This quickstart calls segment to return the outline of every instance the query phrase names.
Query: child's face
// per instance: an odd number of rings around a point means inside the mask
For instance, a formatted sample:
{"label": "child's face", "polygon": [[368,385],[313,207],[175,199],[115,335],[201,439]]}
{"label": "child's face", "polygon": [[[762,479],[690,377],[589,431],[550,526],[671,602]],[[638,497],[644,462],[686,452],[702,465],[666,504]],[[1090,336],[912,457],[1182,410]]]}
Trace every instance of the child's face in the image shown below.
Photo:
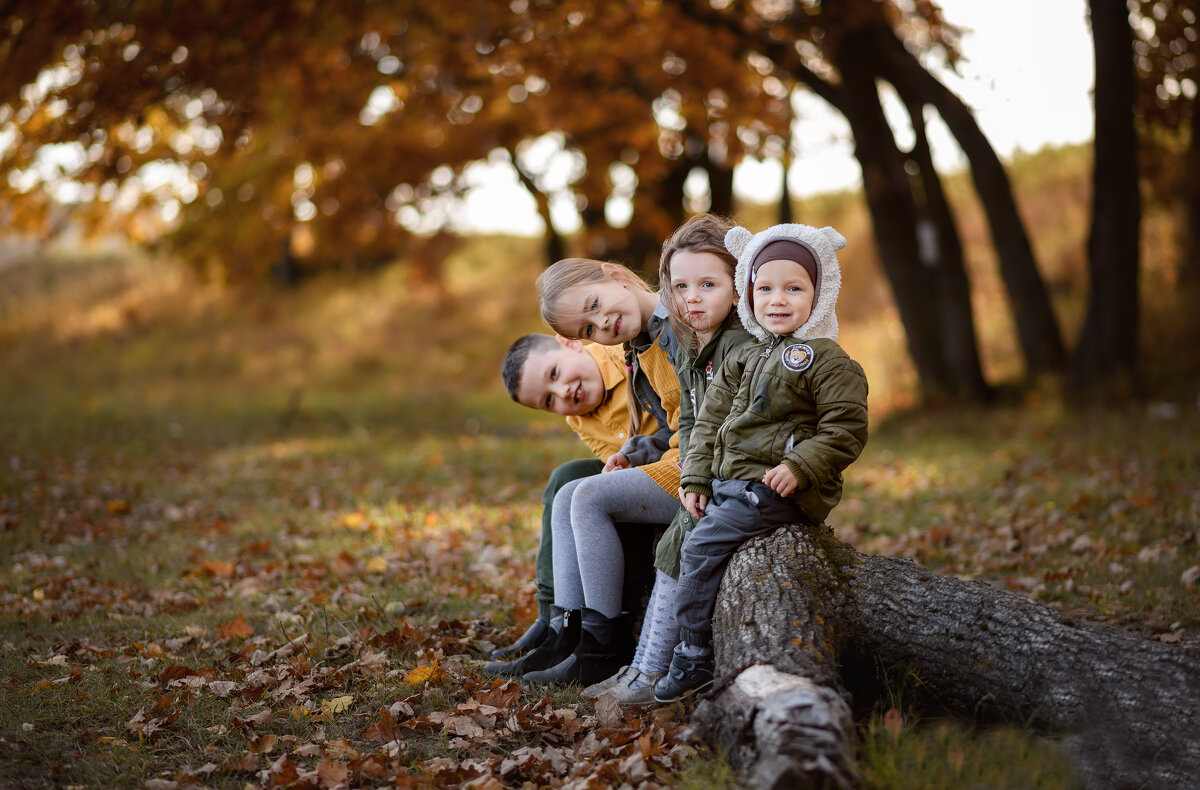
{"label": "child's face", "polygon": [[703,339],[707,339],[718,329],[728,316],[736,301],[734,285],[728,265],[713,253],[683,250],[675,253],[670,260],[671,292],[681,314],[685,316],[688,323]]}
{"label": "child's face", "polygon": [[637,297],[637,289],[627,286],[619,275],[609,273],[603,279],[579,285],[564,291],[559,299],[559,309],[568,314],[578,310],[574,317],[565,319],[560,330],[564,335],[605,345],[619,345],[634,338],[643,331],[645,321],[642,314],[642,306]]}
{"label": "child's face", "polygon": [[605,391],[600,369],[593,357],[584,350],[581,341],[559,338],[560,348],[529,355],[523,367],[517,399],[523,405],[563,416],[579,416],[587,414],[599,407],[604,398]]}
{"label": "child's face", "polygon": [[761,265],[752,284],[751,295],[754,315],[759,324],[775,335],[786,335],[792,333],[806,322],[811,314],[815,292],[812,280],[805,268],[798,263],[788,260],[772,260]]}

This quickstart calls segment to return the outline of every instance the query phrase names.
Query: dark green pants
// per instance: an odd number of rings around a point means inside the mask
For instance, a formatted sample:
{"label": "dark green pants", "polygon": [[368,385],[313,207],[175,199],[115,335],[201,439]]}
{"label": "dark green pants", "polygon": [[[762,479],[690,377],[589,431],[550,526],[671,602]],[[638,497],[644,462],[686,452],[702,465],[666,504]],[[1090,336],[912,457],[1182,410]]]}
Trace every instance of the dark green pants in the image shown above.
{"label": "dark green pants", "polygon": [[[570,481],[601,473],[604,465],[598,458],[570,460],[556,468],[550,476],[543,495],[542,531],[535,566],[539,615],[549,616],[549,610],[554,598],[551,516],[554,498],[561,487]],[[625,574],[622,606],[626,611],[637,612],[642,608],[642,599],[653,582],[654,543],[666,525],[658,529],[648,529],[646,524],[617,524],[615,526],[621,540],[624,557]]]}

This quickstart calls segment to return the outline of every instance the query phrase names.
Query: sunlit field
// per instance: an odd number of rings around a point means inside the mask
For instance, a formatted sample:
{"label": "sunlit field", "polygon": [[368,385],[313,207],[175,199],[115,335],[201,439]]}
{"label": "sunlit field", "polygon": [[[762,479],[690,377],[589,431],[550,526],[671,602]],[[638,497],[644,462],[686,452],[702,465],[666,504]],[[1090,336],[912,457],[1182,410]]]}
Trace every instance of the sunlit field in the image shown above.
{"label": "sunlit field", "polygon": [[[723,761],[687,735],[687,708],[622,709],[581,699],[575,689],[551,690],[489,680],[477,670],[487,651],[516,637],[535,614],[533,569],[542,485],[555,464],[587,453],[561,421],[509,402],[498,381],[499,356],[516,335],[540,330],[531,287],[542,261],[535,240],[488,238],[463,241],[432,278],[430,262],[410,261],[373,272],[326,276],[289,291],[232,292],[200,281],[170,261],[116,247],[54,250],[0,261],[0,786],[9,787],[503,787],[539,786],[732,787],[735,779]],[[1118,409],[1074,411],[1047,382],[1023,383],[997,278],[981,248],[982,222],[966,220],[987,375],[1002,387],[993,407],[922,406],[860,206],[845,195],[804,204],[801,221],[836,225],[847,234],[842,343],[866,368],[871,384],[872,436],[830,521],[840,537],[864,552],[910,557],[932,569],[1017,590],[1074,616],[1170,644],[1196,641],[1200,624],[1200,419],[1186,354],[1147,357],[1145,374],[1155,396]],[[860,771],[868,788],[1074,787],[1070,767],[1055,740],[1015,728],[985,729],[948,718],[900,682],[859,726]],[[1062,190],[1077,189],[1086,152],[1066,151],[1056,160],[1065,175],[1039,161],[1014,177],[1027,216],[1040,217],[1032,232],[1069,336],[1082,316],[1084,211],[1072,216]],[[1166,288],[1147,305],[1149,339],[1175,338]],[[1145,281],[1162,284],[1170,271],[1149,258]]]}

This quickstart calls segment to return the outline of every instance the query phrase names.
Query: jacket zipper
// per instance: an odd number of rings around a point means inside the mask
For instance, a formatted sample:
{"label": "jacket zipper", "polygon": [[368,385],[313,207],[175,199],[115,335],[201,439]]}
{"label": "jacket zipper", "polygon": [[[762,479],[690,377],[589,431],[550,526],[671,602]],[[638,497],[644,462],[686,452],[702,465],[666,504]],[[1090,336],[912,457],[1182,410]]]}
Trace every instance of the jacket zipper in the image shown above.
{"label": "jacket zipper", "polygon": [[[753,398],[753,394],[756,390],[755,386],[762,369],[764,362],[783,338],[772,336],[772,341],[758,358],[758,363],[749,371],[751,378],[747,399],[746,408],[748,409]],[[723,465],[726,445],[725,436],[736,415],[731,412],[726,418],[718,432],[714,449],[714,460],[713,469],[716,473]]]}

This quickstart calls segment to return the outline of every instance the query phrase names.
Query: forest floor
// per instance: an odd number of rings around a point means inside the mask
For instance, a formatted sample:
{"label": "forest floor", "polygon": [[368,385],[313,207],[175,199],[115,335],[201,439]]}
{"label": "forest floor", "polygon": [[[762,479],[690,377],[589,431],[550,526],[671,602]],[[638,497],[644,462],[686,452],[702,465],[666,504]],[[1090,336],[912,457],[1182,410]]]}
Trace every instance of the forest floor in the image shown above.
{"label": "forest floor", "polygon": [[[532,574],[542,485],[550,469],[584,450],[559,421],[512,405],[492,380],[507,337],[490,338],[481,327],[512,319],[502,304],[458,334],[437,328],[438,297],[390,310],[343,287],[266,300],[205,301],[145,261],[102,276],[61,262],[46,293],[72,287],[71,304],[27,298],[0,313],[0,581],[0,787],[310,787],[735,786],[727,765],[688,735],[686,707],[622,709],[581,699],[576,689],[549,689],[487,679],[478,670],[488,650],[517,636],[534,614]],[[909,557],[936,571],[1015,589],[1066,613],[1171,644],[1200,638],[1200,415],[1194,402],[1132,402],[1120,409],[1074,412],[1045,390],[988,407],[878,411],[865,455],[848,470],[845,497],[830,519],[838,535],[861,551]],[[860,769],[868,788],[1073,787],[1070,768],[1052,737],[941,718],[898,689],[859,724]],[[28,297],[32,274],[7,271],[4,285]],[[415,355],[415,341],[438,346],[437,358]]]}

